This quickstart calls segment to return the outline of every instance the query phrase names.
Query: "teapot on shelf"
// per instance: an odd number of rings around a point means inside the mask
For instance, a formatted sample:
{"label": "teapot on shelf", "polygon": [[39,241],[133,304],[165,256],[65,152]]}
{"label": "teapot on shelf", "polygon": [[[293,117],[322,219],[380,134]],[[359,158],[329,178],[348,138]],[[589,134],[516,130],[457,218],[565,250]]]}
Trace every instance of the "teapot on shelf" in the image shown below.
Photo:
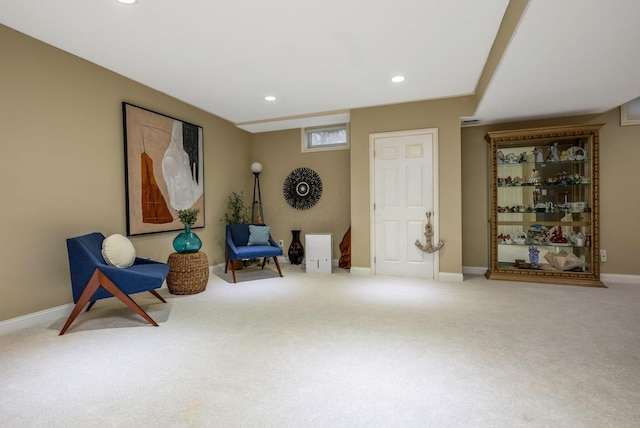
{"label": "teapot on shelf", "polygon": [[513,241],[515,244],[522,245],[526,244],[526,240],[527,236],[524,232],[520,231],[515,234],[514,235]]}
{"label": "teapot on shelf", "polygon": [[578,247],[580,247],[584,246],[585,242],[585,235],[580,232],[576,232],[572,231],[568,234],[568,239],[570,240],[572,244]]}
{"label": "teapot on shelf", "polygon": [[570,206],[570,211],[573,213],[579,213],[584,211],[586,206],[586,204],[584,201],[581,201],[577,202],[572,202]]}
{"label": "teapot on shelf", "polygon": [[547,205],[544,203],[540,202],[535,205],[534,208],[536,212],[546,212],[547,210]]}

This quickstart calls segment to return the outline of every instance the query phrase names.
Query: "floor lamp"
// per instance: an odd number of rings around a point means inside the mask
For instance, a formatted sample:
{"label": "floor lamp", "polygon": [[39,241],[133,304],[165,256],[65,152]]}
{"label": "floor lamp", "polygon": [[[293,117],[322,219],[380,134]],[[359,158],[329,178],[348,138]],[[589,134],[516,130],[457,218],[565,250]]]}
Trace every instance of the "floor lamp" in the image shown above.
{"label": "floor lamp", "polygon": [[[259,176],[262,171],[262,165],[258,162],[254,162],[251,166],[251,170],[254,175],[254,181],[253,198],[252,209],[251,222],[255,224],[264,224],[263,212],[261,199],[260,186]],[[257,200],[256,197],[256,189],[257,191]]]}

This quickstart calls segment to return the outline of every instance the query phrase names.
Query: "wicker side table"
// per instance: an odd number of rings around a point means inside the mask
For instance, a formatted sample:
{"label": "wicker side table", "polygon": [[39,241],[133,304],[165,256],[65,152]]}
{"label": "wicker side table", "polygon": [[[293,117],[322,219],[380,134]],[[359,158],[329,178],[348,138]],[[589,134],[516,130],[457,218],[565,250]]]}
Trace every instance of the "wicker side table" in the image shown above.
{"label": "wicker side table", "polygon": [[168,288],[171,294],[184,295],[200,293],[205,290],[209,276],[209,267],[206,253],[200,251],[195,253],[184,253],[186,254],[174,253],[170,254],[167,262],[170,267],[169,273],[166,279]]}

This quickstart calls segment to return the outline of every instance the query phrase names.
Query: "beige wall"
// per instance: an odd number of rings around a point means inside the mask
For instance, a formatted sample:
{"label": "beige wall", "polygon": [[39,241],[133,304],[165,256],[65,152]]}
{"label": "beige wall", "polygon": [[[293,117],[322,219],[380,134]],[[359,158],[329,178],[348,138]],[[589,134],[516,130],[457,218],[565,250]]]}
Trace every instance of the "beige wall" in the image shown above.
{"label": "beige wall", "polygon": [[460,116],[470,116],[473,112],[473,97],[457,98],[409,103],[388,106],[351,110],[351,210],[352,232],[352,267],[370,268],[370,185],[369,134],[375,133],[415,129],[438,128],[440,238],[446,242],[440,253],[440,271],[448,273],[462,273],[461,160]]}
{"label": "beige wall", "polygon": [[[0,69],[0,158],[2,210],[0,214],[0,234],[4,244],[0,250],[0,321],[71,302],[65,238],[90,232],[125,233],[126,225],[121,101],[125,101],[203,126],[204,131],[206,228],[198,229],[211,265],[224,262],[222,217],[226,196],[233,190],[244,190],[250,204],[253,180],[249,167],[254,160],[264,164],[261,180],[265,219],[272,225],[274,238],[283,240],[288,248],[291,229],[300,228],[304,233],[330,232],[334,233],[334,259],[339,257],[338,245],[348,227],[352,225],[352,267],[370,268],[369,134],[374,133],[427,128],[439,128],[440,237],[446,242],[440,254],[440,272],[460,273],[462,266],[487,266],[487,230],[488,206],[485,133],[490,130],[583,123],[606,123],[601,132],[601,248],[608,250],[609,260],[602,268],[603,273],[640,274],[636,256],[639,252],[640,223],[632,220],[640,210],[640,201],[633,187],[640,179],[636,161],[640,156],[640,126],[620,127],[618,109],[598,116],[459,129],[459,117],[473,115],[474,96],[352,110],[351,115],[351,150],[308,154],[301,154],[299,130],[251,135],[217,117],[0,25],[0,50],[3,54],[3,65]],[[302,165],[318,171],[325,188],[319,204],[308,212],[291,209],[282,197],[282,185],[289,171]],[[164,261],[173,250],[171,242],[176,233],[170,232],[131,238],[139,255]]]}
{"label": "beige wall", "polygon": [[[263,163],[263,171],[260,176],[260,182],[265,222],[272,227],[271,235],[276,241],[283,239],[285,256],[292,239],[291,230],[297,229],[301,230],[301,239],[304,245],[304,233],[333,233],[333,259],[339,259],[340,255],[339,245],[350,224],[350,178],[349,150],[310,152],[301,153],[301,133],[299,129],[291,130],[253,134],[253,144],[252,161]],[[298,210],[291,207],[283,197],[283,184],[290,171],[300,167],[307,167],[317,172],[322,181],[323,189],[322,196],[316,205],[307,210]],[[245,194],[245,200],[248,205],[252,203],[253,186],[249,192]],[[241,170],[250,175],[250,163],[246,163]]]}
{"label": "beige wall", "polygon": [[513,123],[463,128],[462,132],[463,198],[462,202],[463,222],[463,265],[471,267],[488,267],[488,226],[489,212],[487,144],[483,136],[490,131],[562,125],[604,124],[600,131],[600,248],[607,250],[608,262],[601,264],[601,273],[640,275],[640,264],[637,260],[637,256],[640,252],[640,222],[635,220],[640,212],[640,198],[634,187],[640,182],[640,170],[636,165],[640,155],[640,125],[632,126],[620,126],[620,112],[618,108],[600,115],[562,118],[550,120]]}
{"label": "beige wall", "polygon": [[[0,234],[3,244],[0,249],[0,321],[72,302],[65,238],[95,231],[107,234],[126,233],[123,135],[121,103],[125,101],[202,126],[204,130],[206,228],[197,230],[211,264],[224,262],[222,246],[217,244],[223,231],[218,219],[222,214],[222,203],[229,190],[238,186],[249,188],[252,175],[236,173],[246,168],[250,161],[251,135],[223,120],[0,25],[0,50],[3,56],[0,71],[0,164],[2,209],[0,213]],[[172,251],[172,241],[177,231],[131,238],[138,254],[164,261]]]}

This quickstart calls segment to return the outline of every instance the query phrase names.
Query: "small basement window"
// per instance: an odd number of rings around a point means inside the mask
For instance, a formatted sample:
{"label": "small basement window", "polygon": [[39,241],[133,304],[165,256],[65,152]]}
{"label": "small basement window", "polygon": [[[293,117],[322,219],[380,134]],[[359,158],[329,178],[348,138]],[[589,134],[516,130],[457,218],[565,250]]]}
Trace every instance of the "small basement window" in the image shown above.
{"label": "small basement window", "polygon": [[349,133],[348,124],[341,124],[337,125],[316,127],[308,127],[302,129],[302,152],[320,151],[349,149]]}

